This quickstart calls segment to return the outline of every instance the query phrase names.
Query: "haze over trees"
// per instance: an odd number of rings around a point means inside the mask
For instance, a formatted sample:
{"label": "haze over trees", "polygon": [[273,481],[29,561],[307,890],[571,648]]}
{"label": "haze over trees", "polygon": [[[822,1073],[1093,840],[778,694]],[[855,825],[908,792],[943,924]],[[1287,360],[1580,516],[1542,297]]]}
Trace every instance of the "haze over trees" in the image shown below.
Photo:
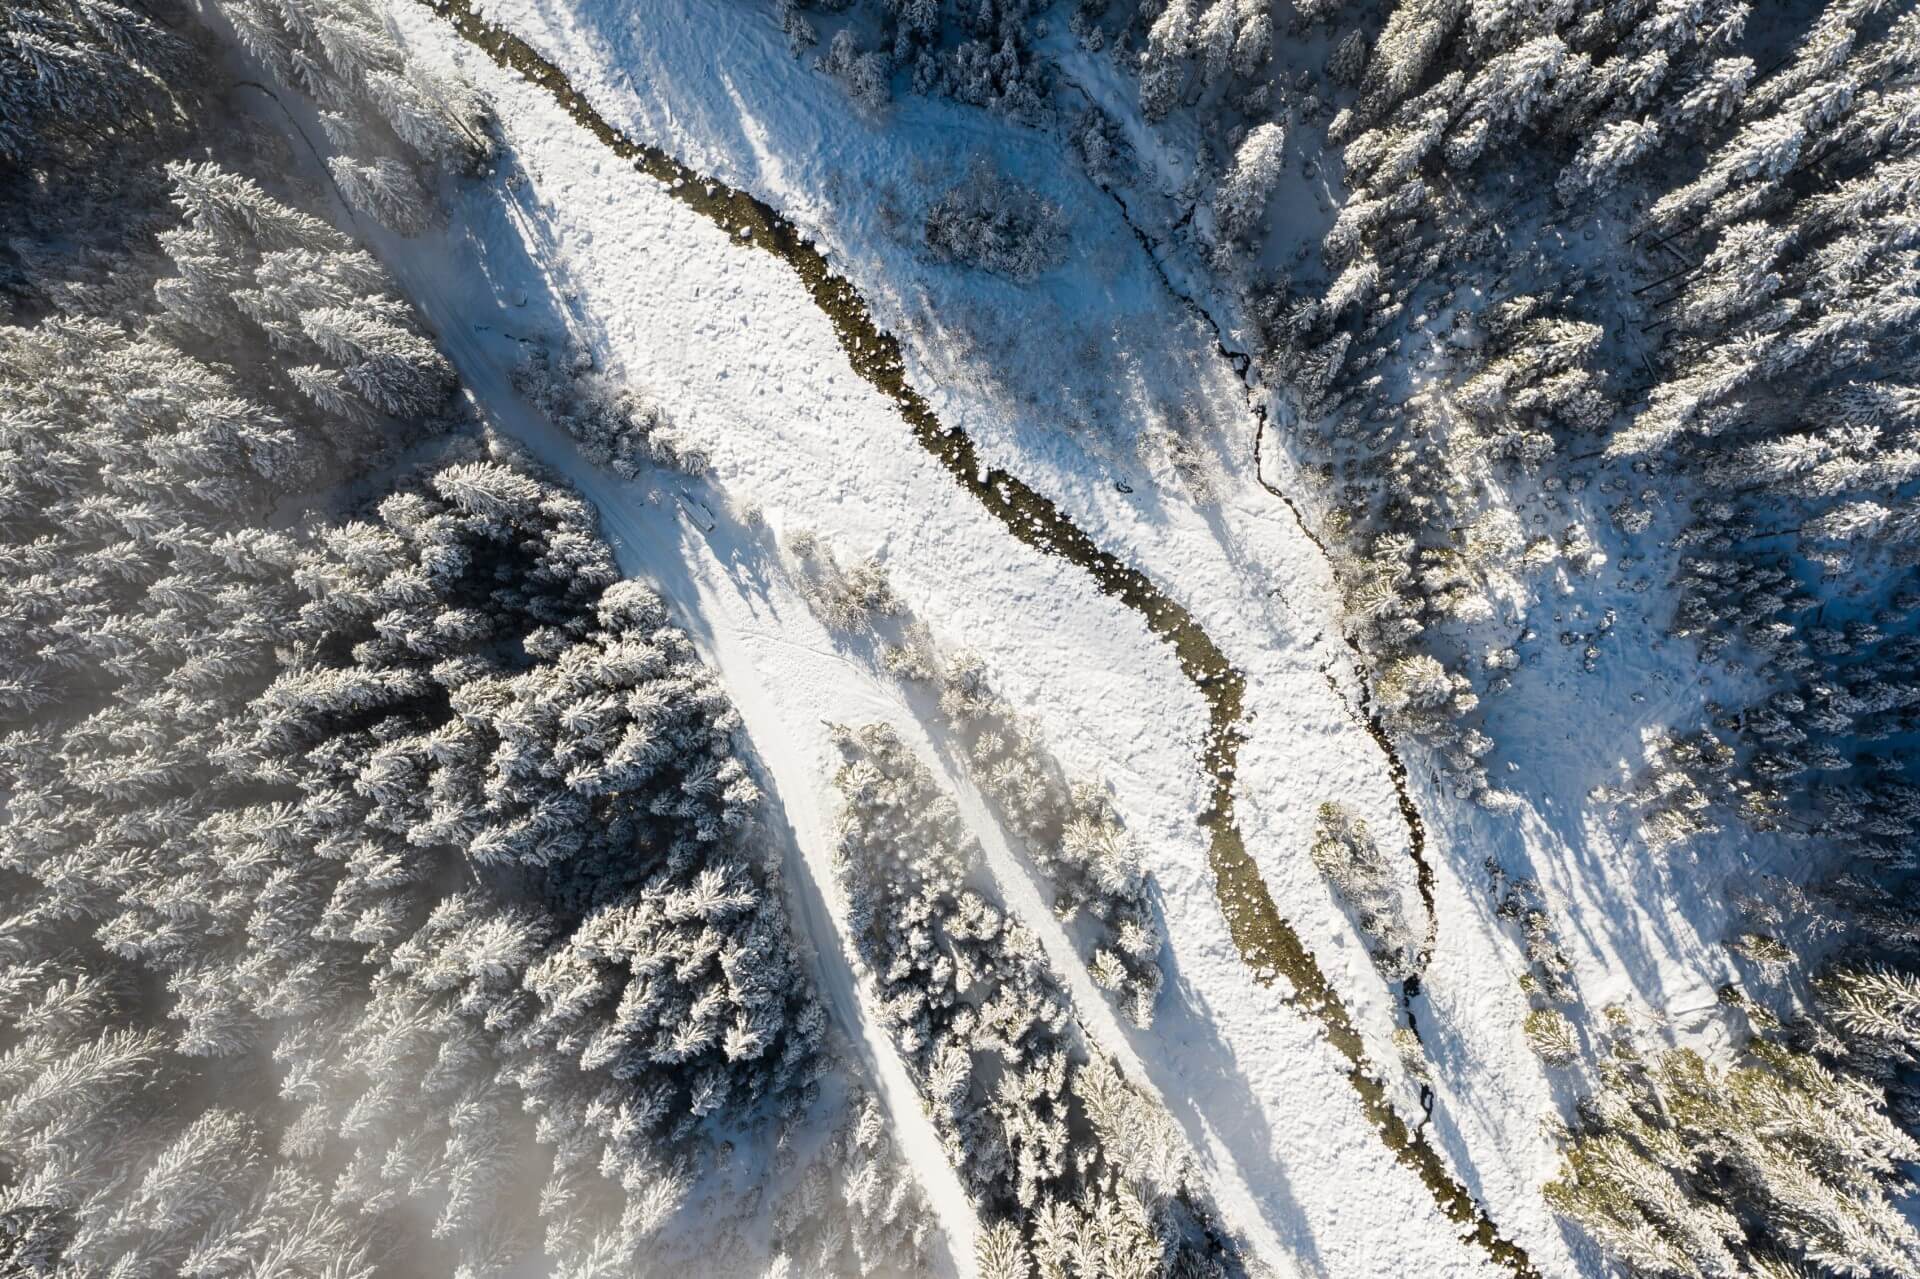
{"label": "haze over trees", "polygon": [[[733,713],[653,595],[618,578],[583,503],[461,433],[355,513],[275,527],[274,506],[340,469],[329,410],[290,385],[271,408],[157,336],[209,299],[202,293],[132,335],[98,321],[59,318],[4,333],[8,466],[9,682],[5,739],[10,967],[23,1009],[8,1073],[10,1200],[32,1227],[13,1246],[52,1265],[175,1245],[116,1226],[127,1146],[113,1117],[130,1104],[148,1127],[255,1132],[256,1120],[191,1109],[196,1090],[263,1107],[275,1095],[282,1198],[237,1212],[303,1219],[319,1188],[345,1259],[374,1242],[490,1273],[543,1249],[556,1265],[637,1253],[678,1204],[714,1124],[800,1112],[819,1071],[823,1019],[792,956],[773,875],[750,836],[756,791],[732,753]],[[445,404],[452,378],[391,300],[364,319],[350,307],[303,312],[300,340],[354,362],[319,370],[418,410]],[[238,198],[262,226],[310,233],[294,212],[216,172],[182,170],[187,236],[207,234]],[[190,1071],[178,1109],[146,1108],[144,1076]],[[252,1226],[247,1249],[292,1245]],[[153,1177],[190,1159],[160,1152]],[[72,1017],[41,1006],[80,998]]]}

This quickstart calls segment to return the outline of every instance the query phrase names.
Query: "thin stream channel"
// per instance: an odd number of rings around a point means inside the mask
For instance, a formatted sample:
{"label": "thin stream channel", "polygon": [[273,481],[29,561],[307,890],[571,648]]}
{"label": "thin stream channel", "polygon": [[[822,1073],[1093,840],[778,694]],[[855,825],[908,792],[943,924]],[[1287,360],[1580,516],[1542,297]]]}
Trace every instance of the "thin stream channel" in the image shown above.
{"label": "thin stream channel", "polygon": [[670,195],[731,233],[736,244],[766,251],[792,267],[832,326],[856,373],[893,401],[918,443],[1021,542],[1084,568],[1101,590],[1141,616],[1151,631],[1172,646],[1184,674],[1209,706],[1209,722],[1201,762],[1211,780],[1210,807],[1199,820],[1208,831],[1217,895],[1238,951],[1260,982],[1284,975],[1296,991],[1293,1001],[1320,1021],[1330,1042],[1348,1062],[1347,1077],[1373,1126],[1398,1160],[1418,1173],[1438,1206],[1496,1261],[1523,1279],[1539,1279],[1524,1249],[1503,1237],[1420,1132],[1409,1129],[1390,1101],[1386,1085],[1366,1058],[1361,1034],[1317,961],[1278,911],[1233,820],[1233,789],[1246,682],[1190,614],[1139,571],[1098,546],[1047,498],[1004,470],[984,466],[970,437],[942,425],[924,398],[907,383],[898,339],[879,328],[853,284],[831,271],[824,256],[789,222],[759,199],[695,172],[659,149],[639,143],[610,124],[551,62],[510,31],[473,11],[472,0],[417,0],[450,21],[460,36],[499,64],[544,89],[569,116],[621,159],[662,184]]}

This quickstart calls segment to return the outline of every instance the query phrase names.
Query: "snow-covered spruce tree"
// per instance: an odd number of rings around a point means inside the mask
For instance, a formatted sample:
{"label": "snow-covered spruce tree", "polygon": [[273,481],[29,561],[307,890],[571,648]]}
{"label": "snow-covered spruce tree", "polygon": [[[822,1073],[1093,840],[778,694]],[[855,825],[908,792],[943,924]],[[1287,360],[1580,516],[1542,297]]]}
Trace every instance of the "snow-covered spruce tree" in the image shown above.
{"label": "snow-covered spruce tree", "polygon": [[1561,945],[1541,887],[1534,879],[1514,879],[1490,857],[1485,863],[1497,917],[1515,927],[1530,970],[1520,978],[1523,990],[1530,996],[1560,1004],[1572,1002],[1576,996],[1571,983],[1572,965]]}
{"label": "snow-covered spruce tree", "polygon": [[[155,254],[151,237],[171,223],[164,210],[162,163],[191,148],[209,120],[220,117],[202,31],[167,3],[23,0],[0,11],[0,228],[0,318],[27,322],[53,312],[120,318],[146,309]],[[231,151],[245,151],[252,139],[234,129],[227,140]]]}
{"label": "snow-covered spruce tree", "polygon": [[[1478,230],[1494,210],[1509,231],[1551,211],[1501,190],[1507,174],[1544,160],[1561,166],[1562,219],[1579,220],[1589,203],[1634,222],[1649,286],[1603,310],[1533,296],[1530,316],[1510,317],[1528,299],[1494,290],[1485,317],[1492,359],[1460,382],[1454,405],[1481,420],[1515,403],[1514,359],[1548,355],[1541,380],[1521,394],[1544,417],[1498,436],[1498,453],[1536,465],[1568,427],[1607,424],[1607,389],[1566,360],[1542,317],[1598,350],[1598,323],[1673,328],[1658,344],[1648,402],[1608,443],[1607,456],[1653,468],[1675,451],[1685,483],[1704,490],[1680,582],[1682,631],[1713,635],[1715,652],[1746,638],[1770,665],[1806,670],[1809,656],[1783,603],[1801,594],[1756,580],[1777,570],[1736,553],[1744,528],[1784,526],[1802,535],[1788,578],[1849,571],[1891,521],[1877,514],[1911,468],[1900,446],[1911,280],[1897,226],[1910,208],[1906,132],[1895,126],[1920,29],[1905,8],[1849,3],[1809,7],[1764,36],[1782,47],[1757,74],[1743,4],[1637,11],[1580,4],[1549,16],[1401,4],[1377,42],[1361,98],[1336,125],[1353,191],[1324,247],[1337,301],[1348,279],[1395,296],[1433,262],[1422,241],[1447,246],[1455,271],[1485,290],[1477,262],[1508,280],[1538,273],[1519,252],[1492,259]],[[1844,756],[1774,740],[1750,748],[1763,787]],[[1284,312],[1295,361],[1318,346],[1314,305]],[[1612,513],[1629,535],[1646,527],[1645,495]],[[1368,359],[1356,340],[1341,353],[1354,367],[1332,381],[1359,387]],[[1882,600],[1901,590],[1902,573],[1888,573],[1871,592]],[[1793,712],[1756,708],[1758,720],[1778,724]],[[1812,688],[1787,695],[1808,705]]]}
{"label": "snow-covered spruce tree", "polygon": [[[1163,6],[1141,5],[1141,18],[1151,20],[1137,62],[1140,109],[1148,121],[1161,120],[1182,102],[1248,90],[1271,53],[1273,14],[1269,0],[1171,0]],[[1083,18],[1083,29],[1090,33],[1097,28]]]}
{"label": "snow-covered spruce tree", "polygon": [[980,657],[962,652],[948,659],[939,677],[940,708],[960,735],[970,772],[997,813],[1053,887],[1053,909],[1064,919],[1083,917],[1093,926],[1087,965],[1097,984],[1112,994],[1137,1026],[1150,1025],[1162,982],[1159,964],[1162,940],[1140,851],[1101,787],[1090,783],[1071,784],[1039,735],[1039,726],[992,688]]}
{"label": "snow-covered spruce tree", "polygon": [[[1710,4],[1689,10],[1580,2],[1541,11],[1409,1],[1394,5],[1357,75],[1359,92],[1333,120],[1328,140],[1341,147],[1346,186],[1319,254],[1280,289],[1250,291],[1248,309],[1264,318],[1266,372],[1300,390],[1331,469],[1329,532],[1354,560],[1344,577],[1357,631],[1379,677],[1396,689],[1439,690],[1406,660],[1425,658],[1462,674],[1461,650],[1481,647],[1497,614],[1532,603],[1532,578],[1559,560],[1591,573],[1590,539],[1576,518],[1520,535],[1518,503],[1539,485],[1564,494],[1561,466],[1578,435],[1606,429],[1617,408],[1617,388],[1601,372],[1615,355],[1604,337],[1620,320],[1583,273],[1565,267],[1572,250],[1542,251],[1563,224],[1628,205],[1643,175],[1666,154],[1669,106],[1712,73],[1739,31],[1744,5]],[[1451,726],[1464,709],[1438,702],[1410,725],[1442,747],[1463,788],[1501,802],[1475,763],[1474,733]],[[1563,175],[1564,206],[1533,175],[1543,167]],[[1364,45],[1351,39],[1339,46],[1342,64],[1354,63]]]}
{"label": "snow-covered spruce tree", "polygon": [[838,78],[853,101],[870,112],[878,112],[891,101],[890,78],[892,67],[887,53],[879,50],[861,50],[851,29],[841,28],[830,41],[827,51],[818,61],[819,69]]}
{"label": "snow-covered spruce tree", "polygon": [[[540,1144],[551,1147],[547,1254],[559,1259],[664,1247],[653,1235],[687,1190],[701,1133],[722,1120],[805,1103],[823,1020],[792,957],[771,871],[745,845],[757,792],[731,753],[734,713],[650,592],[616,577],[584,505],[519,471],[480,461],[436,471],[428,491],[402,492],[382,503],[378,525],[348,525],[295,573],[310,593],[294,663],[263,693],[253,736],[233,748],[258,771],[304,756],[319,766],[308,792],[352,831],[388,832],[389,855],[349,854],[317,922],[327,935],[372,945],[375,1002],[345,1032],[367,1047],[337,1054],[325,1021],[296,1025],[282,1055],[311,1094],[298,1127],[319,1134],[342,1128],[368,1205],[421,1193],[393,1143],[452,1140],[463,1097],[484,1098],[486,1114],[531,1114]],[[415,878],[389,859],[406,848],[438,849],[466,863],[488,892],[439,897],[423,926],[394,911],[394,875]],[[482,1195],[435,1229],[466,1247],[486,1246],[499,1208]],[[399,1048],[404,1061],[461,1060],[446,1074],[368,1068]],[[397,1025],[430,1027],[397,1046],[388,1038]],[[523,1176],[533,1149],[521,1135],[515,1164]]]}
{"label": "snow-covered spruce tree", "polygon": [[431,195],[409,165],[391,156],[380,156],[366,162],[346,155],[337,155],[329,158],[327,167],[334,184],[350,207],[367,214],[404,235],[415,235],[434,225],[438,219],[438,210]]}
{"label": "snow-covered spruce tree", "polygon": [[1920,980],[1909,970],[1878,963],[1834,965],[1814,983],[1816,1016],[1804,1027],[1808,1046],[1834,1062],[1836,1068],[1861,1077],[1885,1092],[1890,1113],[1910,1134],[1920,1130]]}
{"label": "snow-covered spruce tree", "polygon": [[[382,502],[379,521],[324,529],[310,551],[276,548],[310,602],[254,639],[252,663],[205,668],[224,693],[286,667],[256,694],[205,717],[199,739],[136,709],[137,738],[106,734],[100,713],[80,720],[45,760],[28,758],[65,691],[51,688],[29,731],[9,739],[11,867],[98,920],[100,941],[166,983],[174,1051],[207,1059],[218,1076],[270,1048],[295,1115],[283,1141],[304,1160],[346,1160],[333,1200],[385,1231],[409,1200],[438,1216],[404,1254],[425,1260],[436,1246],[473,1267],[539,1250],[536,1220],[508,1212],[536,1157],[551,1165],[547,1253],[556,1260],[661,1247],[651,1237],[697,1169],[697,1139],[706,1124],[805,1101],[822,1023],[793,960],[769,873],[742,846],[754,789],[728,754],[732,714],[652,596],[614,576],[580,502],[499,463],[473,462],[437,470],[430,491],[404,491]],[[162,579],[147,598],[176,608],[195,597],[186,581]],[[170,815],[162,822],[112,815],[136,797]],[[464,862],[481,888],[447,894],[448,871]],[[417,1162],[423,1143],[450,1153],[429,1168]],[[34,815],[59,813],[63,824],[41,831]]]}
{"label": "snow-covered spruce tree", "polygon": [[1246,236],[1257,226],[1263,215],[1270,193],[1279,179],[1284,161],[1285,132],[1280,124],[1268,121],[1251,130],[1235,152],[1233,164],[1222,179],[1214,195],[1213,206],[1216,225],[1223,241]]}
{"label": "snow-covered spruce tree", "polygon": [[[219,718],[242,704],[272,663],[270,635],[292,612],[289,537],[266,530],[274,506],[331,470],[322,436],[229,374],[182,351],[142,318],[150,302],[120,315],[136,332],[96,319],[55,316],[32,328],[0,327],[0,402],[8,407],[0,504],[0,560],[8,599],[28,606],[0,627],[7,678],[0,719],[6,813],[0,823],[1,960],[12,1002],[7,1147],[8,1273],[74,1272],[219,1270],[279,1256],[283,1264],[368,1274],[365,1233],[342,1221],[308,1172],[270,1161],[271,1129],[236,1113],[203,1110],[207,1082],[192,1060],[201,1047],[159,1025],[152,974],[117,947],[109,920],[118,893],[156,886],[172,871],[164,853],[191,838]],[[271,1097],[271,1080],[250,1067],[227,1076],[226,1103],[257,1106]],[[167,945],[187,947],[194,930],[180,917]],[[137,278],[149,259],[132,258],[122,266]],[[168,900],[185,904],[194,888],[182,884]]]}
{"label": "snow-covered spruce tree", "polygon": [[[141,779],[115,782],[109,773],[94,780],[126,800],[168,787],[209,743],[209,710],[187,699],[218,694],[226,680],[264,668],[261,642],[292,613],[292,597],[283,576],[293,554],[287,536],[266,531],[272,503],[323,474],[325,453],[270,406],[246,398],[237,383],[149,333],[134,336],[98,320],[52,319],[32,329],[0,328],[0,387],[11,410],[0,440],[11,462],[0,476],[0,529],[5,533],[7,592],[16,605],[0,623],[0,654],[6,661],[0,720],[36,735],[52,728],[35,717],[54,704],[69,715],[104,714],[96,733],[151,715],[174,727],[141,749]],[[171,689],[158,677],[179,663],[187,663]],[[49,836],[58,828],[58,804],[47,814]],[[170,654],[169,666],[153,670],[153,654]],[[180,649],[175,627],[193,646]]]}
{"label": "snow-covered spruce tree", "polygon": [[[1910,89],[1920,25],[1911,12],[1835,3],[1821,12],[1781,64],[1713,114],[1717,127],[1704,164],[1679,173],[1650,211],[1654,231],[1683,248],[1686,264],[1669,306],[1676,330],[1645,407],[1610,446],[1622,456],[1676,455],[1700,490],[1677,578],[1676,633],[1698,638],[1703,657],[1751,662],[1787,686],[1755,705],[1719,714],[1711,730],[1725,733],[1737,768],[1724,780],[1701,779],[1701,791],[1768,829],[1809,830],[1877,875],[1903,861],[1913,818],[1900,778],[1874,743],[1898,737],[1908,699],[1914,559],[1899,504],[1916,466],[1906,440],[1913,422],[1911,326],[1900,318],[1920,295],[1905,227],[1914,212],[1912,140],[1891,122]],[[1832,582],[1847,581],[1854,620],[1830,626],[1808,616]],[[1756,544],[1753,536],[1773,529],[1792,536]]]}
{"label": "snow-covered spruce tree", "polygon": [[1050,6],[1043,0],[987,0],[955,6],[935,0],[771,0],[772,16],[787,36],[796,56],[827,34],[827,51],[813,61],[818,69],[837,78],[853,100],[871,111],[887,104],[896,72],[918,93],[938,93],[1033,124],[1044,123],[1051,110],[1049,73],[1033,46],[1043,32],[1040,15]]}
{"label": "snow-covered spruce tree", "polygon": [[[1913,142],[1899,125],[1901,91],[1920,59],[1920,21],[1911,13],[1875,20],[1874,6],[1838,3],[1829,7],[1785,67],[1750,90],[1702,173],[1657,201],[1650,216],[1662,233],[1686,235],[1701,255],[1680,290],[1674,314],[1693,340],[1676,344],[1646,408],[1613,446],[1619,452],[1644,452],[1696,431],[1724,437],[1724,425],[1740,421],[1735,440],[1746,445],[1793,438],[1802,409],[1860,379],[1902,381],[1916,271],[1901,227],[1912,211],[1912,190],[1902,178]],[[1818,499],[1858,485],[1887,483],[1868,451],[1867,463],[1804,494]],[[1849,424],[1881,426],[1868,390],[1845,417]],[[1817,454],[1780,476],[1820,471]],[[1714,453],[1729,454],[1735,441],[1717,439]]]}
{"label": "snow-covered spruce tree", "polygon": [[843,800],[834,870],[848,893],[854,944],[876,990],[889,1033],[907,1061],[950,1156],[984,1218],[978,1262],[983,1272],[1018,1275],[1035,1264],[1071,1279],[1118,1275],[1243,1274],[1236,1244],[1219,1234],[1178,1126],[1073,1032],[1069,1004],[1036,938],[991,897],[977,843],[966,830],[955,805],[890,728],[871,725],[837,732],[845,762],[834,778]]}

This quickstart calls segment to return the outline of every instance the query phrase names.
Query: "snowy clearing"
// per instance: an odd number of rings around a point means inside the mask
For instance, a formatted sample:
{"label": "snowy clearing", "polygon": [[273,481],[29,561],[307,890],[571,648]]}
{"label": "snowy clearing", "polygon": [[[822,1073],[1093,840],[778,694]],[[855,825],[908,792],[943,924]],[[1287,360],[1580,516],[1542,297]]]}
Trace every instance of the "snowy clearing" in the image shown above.
{"label": "snowy clearing", "polygon": [[[462,257],[438,323],[575,334],[636,386],[673,388],[668,410],[715,457],[713,510],[758,510],[772,529],[811,528],[855,553],[879,552],[902,593],[948,642],[979,649],[1004,689],[1040,714],[1070,768],[1107,777],[1130,824],[1146,838],[1166,914],[1175,982],[1156,1029],[1138,1037],[1141,1068],[1215,1167],[1222,1204],[1252,1229],[1329,1272],[1393,1264],[1464,1274],[1486,1263],[1454,1244],[1419,1182],[1377,1144],[1314,1029],[1248,976],[1226,937],[1195,826],[1206,783],[1193,763],[1205,716],[1162,646],[1067,566],[1016,546],[907,441],[899,420],[850,373],[828,327],[781,265],[744,249],[607,156],[543,95],[464,48],[427,13],[395,8],[410,38],[457,65],[500,104],[513,152],[501,183],[466,197],[451,240]],[[1041,281],[1062,316],[1119,301],[1137,326],[1173,338],[1151,379],[1162,388],[1176,367],[1231,460],[1216,509],[1204,511],[1151,482],[1120,492],[1109,446],[1058,428],[1052,412],[1114,369],[1097,361],[1065,372],[1016,359],[1015,387],[1055,386],[1016,404],[951,351],[994,353],[992,331],[955,344],[903,321],[911,380],[993,460],[1041,487],[1104,545],[1137,561],[1195,612],[1249,678],[1249,737],[1241,756],[1240,822],[1271,891],[1361,1021],[1376,1061],[1389,1063],[1394,1004],[1304,852],[1316,803],[1333,796],[1359,808],[1384,839],[1402,830],[1378,750],[1351,722],[1320,669],[1341,660],[1318,555],[1247,471],[1244,394],[1102,200],[1081,200],[1077,229],[1102,282]],[[1050,145],[949,105],[911,100],[887,131],[794,132],[842,107],[754,15],[692,4],[638,24],[497,5],[492,12],[545,49],[611,120],[721,178],[743,183],[820,236],[886,321],[925,318],[926,297],[964,299],[971,282],[925,264],[886,230],[883,205],[845,197],[906,187],[924,158],[899,151],[903,133],[1031,147]],[[1439,944],[1416,1005],[1436,1068],[1435,1130],[1459,1175],[1500,1225],[1551,1271],[1572,1265],[1566,1238],[1537,1202],[1554,1153],[1538,1122],[1560,1102],[1524,1046],[1512,982],[1520,964],[1493,917],[1478,862],[1494,848],[1544,848],[1530,863],[1555,894],[1620,893],[1616,878],[1558,873],[1563,837],[1547,826],[1516,833],[1441,803],[1422,799],[1437,844]],[[736,693],[804,852],[822,856],[823,717],[796,689],[838,699],[859,683],[791,592],[770,596],[778,565],[755,529],[718,542],[677,521],[683,559],[710,563],[691,600],[649,553],[640,570],[661,581]],[[1632,972],[1708,971],[1650,1003],[1691,1005],[1713,989],[1713,956],[1696,936]],[[1617,945],[1580,939],[1581,978],[1618,983]],[[642,500],[648,480],[607,497],[603,476],[593,494],[604,510]],[[1669,937],[1674,915],[1652,902],[1629,913]],[[716,583],[758,578],[728,616]],[[897,723],[904,706],[871,683],[852,705],[888,704]],[[497,369],[515,357],[505,340],[471,351]],[[973,329],[989,325],[990,303],[963,311]],[[518,288],[536,299],[532,318],[510,306]]]}
{"label": "snowy clearing", "polygon": [[[1174,979],[1169,1002],[1149,1049],[1166,1062],[1163,1091],[1205,1159],[1238,1167],[1265,1224],[1309,1269],[1409,1265],[1435,1273],[1475,1273],[1488,1263],[1454,1238],[1421,1182],[1378,1143],[1315,1026],[1286,1009],[1284,994],[1253,982],[1225,934],[1194,813],[1206,786],[1194,763],[1205,717],[1164,648],[1068,566],[1016,546],[905,441],[899,421],[847,372],[827,325],[779,264],[746,251],[616,163],[542,95],[461,48],[428,14],[397,10],[413,38],[439,44],[501,107],[521,172],[507,177],[507,200],[479,193],[466,201],[465,321],[496,313],[530,274],[568,308],[550,320],[583,335],[638,387],[675,387],[675,421],[713,452],[716,484],[738,508],[757,506],[774,528],[813,527],[855,551],[880,550],[903,595],[945,638],[980,650],[1007,691],[1042,715],[1069,767],[1108,777],[1122,813],[1147,842],[1166,917]],[[1242,560],[1199,510],[1124,505],[1110,486],[1078,484],[1054,493],[1089,531],[1140,558],[1202,618],[1248,676],[1252,732],[1242,776],[1306,778],[1279,797],[1242,785],[1243,827],[1269,887],[1366,1025],[1383,1063],[1394,1005],[1303,852],[1314,804],[1332,794],[1363,806],[1380,831],[1394,831],[1398,818],[1377,748],[1353,727],[1319,670],[1336,642],[1300,643],[1304,621],[1264,594],[1297,565],[1288,603],[1304,611],[1324,577],[1311,546],[1271,514],[1270,499],[1249,483],[1222,503],[1246,532],[1285,550]],[[1530,1248],[1558,1237],[1501,1220],[1497,1199],[1488,1209]],[[809,733],[826,759],[818,715],[789,714],[796,735]],[[772,655],[807,649],[791,642],[765,645],[770,684],[786,678]],[[1147,293],[1165,323],[1183,324],[1171,303]],[[697,638],[719,628],[716,617],[687,617]],[[817,768],[778,789],[825,785]],[[1024,459],[1036,480],[1055,474],[1042,459]],[[606,272],[600,262],[633,263],[632,274]],[[781,611],[752,609],[757,630]],[[1284,735],[1262,733],[1261,722],[1285,724]]]}

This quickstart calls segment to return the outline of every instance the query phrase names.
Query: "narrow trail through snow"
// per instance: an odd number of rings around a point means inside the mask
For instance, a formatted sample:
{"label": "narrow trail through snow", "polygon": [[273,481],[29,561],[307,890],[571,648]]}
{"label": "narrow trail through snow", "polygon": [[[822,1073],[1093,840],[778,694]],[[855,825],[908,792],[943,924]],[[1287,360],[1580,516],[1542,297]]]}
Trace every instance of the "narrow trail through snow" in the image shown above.
{"label": "narrow trail through snow", "polygon": [[1538,1275],[1523,1249],[1503,1237],[1420,1131],[1409,1128],[1390,1100],[1387,1086],[1366,1057],[1363,1040],[1339,994],[1291,925],[1281,916],[1233,819],[1234,790],[1246,681],[1189,613],[1143,573],[1099,546],[1051,501],[1010,473],[984,464],[966,433],[943,426],[926,400],[907,383],[898,339],[879,328],[859,293],[793,225],[758,198],[699,174],[656,147],[640,143],[613,126],[569,81],[565,74],[512,32],[475,12],[472,0],[417,0],[449,20],[461,38],[546,91],[566,114],[619,158],[661,183],[680,202],[728,231],[740,245],[770,253],[794,269],[819,310],[829,319],[854,371],[892,401],[920,444],[1020,542],[1083,568],[1101,590],[1134,612],[1176,653],[1181,670],[1205,700],[1210,718],[1200,760],[1211,782],[1209,809],[1199,818],[1209,835],[1209,854],[1219,903],[1241,957],[1263,984],[1283,974],[1295,990],[1293,1002],[1319,1020],[1329,1041],[1348,1063],[1347,1078],[1383,1143],[1422,1179],[1440,1210],[1462,1226],[1490,1257],[1523,1279]]}

